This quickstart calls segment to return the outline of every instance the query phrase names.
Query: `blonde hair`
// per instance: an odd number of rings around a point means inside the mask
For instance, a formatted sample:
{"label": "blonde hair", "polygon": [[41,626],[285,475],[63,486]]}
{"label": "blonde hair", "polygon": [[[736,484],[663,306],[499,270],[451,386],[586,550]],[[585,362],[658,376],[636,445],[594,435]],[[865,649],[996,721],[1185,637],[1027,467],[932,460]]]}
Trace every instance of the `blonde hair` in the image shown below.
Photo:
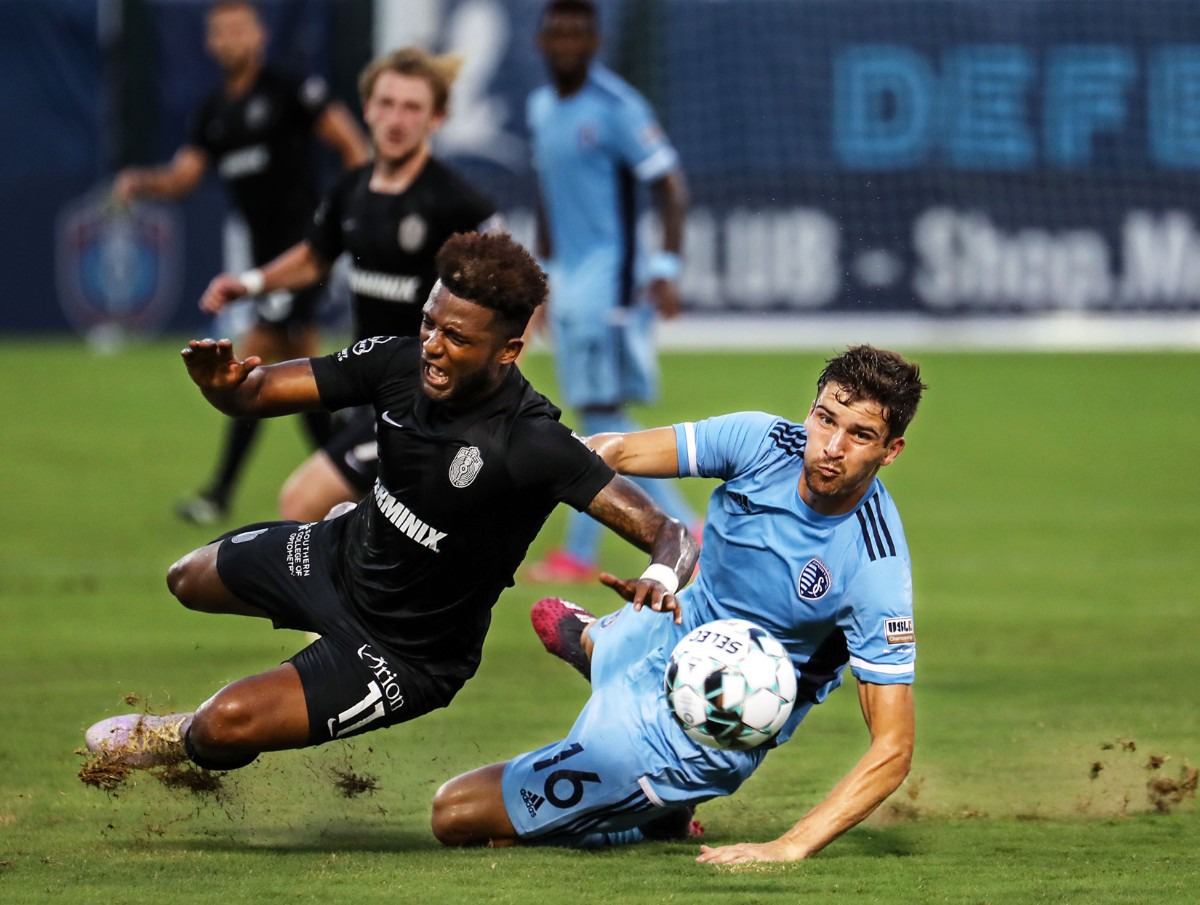
{"label": "blonde hair", "polygon": [[387,72],[424,79],[430,86],[433,96],[433,113],[438,114],[447,114],[450,90],[463,64],[462,55],[451,53],[435,56],[418,47],[411,46],[392,51],[372,61],[361,73],[358,86],[361,101],[365,105],[369,99],[380,75]]}

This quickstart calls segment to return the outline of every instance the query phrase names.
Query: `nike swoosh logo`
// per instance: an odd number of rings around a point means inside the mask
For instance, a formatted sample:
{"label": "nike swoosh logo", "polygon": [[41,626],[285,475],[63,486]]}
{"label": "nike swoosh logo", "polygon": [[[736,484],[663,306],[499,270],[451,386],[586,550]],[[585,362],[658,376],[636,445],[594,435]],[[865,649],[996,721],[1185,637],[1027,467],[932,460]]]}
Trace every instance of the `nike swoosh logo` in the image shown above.
{"label": "nike swoosh logo", "polygon": [[382,421],[393,427],[403,429],[404,425],[401,423],[392,419],[389,412],[384,411],[380,416]]}

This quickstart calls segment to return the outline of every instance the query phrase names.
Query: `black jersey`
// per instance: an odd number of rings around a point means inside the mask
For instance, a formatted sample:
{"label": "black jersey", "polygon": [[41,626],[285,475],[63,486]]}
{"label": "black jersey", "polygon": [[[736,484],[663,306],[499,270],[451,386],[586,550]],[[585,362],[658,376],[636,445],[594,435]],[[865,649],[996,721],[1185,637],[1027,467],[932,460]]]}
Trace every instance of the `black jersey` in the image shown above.
{"label": "black jersey", "polygon": [[492,607],[512,579],[530,544],[557,503],[563,501],[582,511],[615,473],[559,421],[559,410],[529,384],[514,366],[501,388],[474,410],[460,415],[429,399],[419,385],[419,339],[375,336],[330,356],[313,359],[314,374],[323,403],[332,408],[371,403],[375,407],[379,449],[379,479],[353,515],[328,524],[341,523],[334,579],[344,600],[386,645],[402,656],[426,662],[429,671],[465,679],[475,674]]}
{"label": "black jersey", "polygon": [[189,142],[206,153],[230,191],[231,197],[248,225],[255,264],[264,264],[302,239],[318,200],[312,155],[315,123],[329,102],[328,88],[320,77],[296,78],[264,67],[248,94],[232,100],[220,88],[208,98],[196,115]]}
{"label": "black jersey", "polygon": [[307,240],[326,261],[334,261],[344,250],[350,253],[349,285],[354,295],[355,339],[381,335],[413,336],[419,332],[423,306],[436,280],[435,254],[453,233],[478,230],[497,213],[494,204],[436,159],[430,158],[409,187],[398,194],[371,191],[372,164],[346,174],[324,199],[313,220]]}

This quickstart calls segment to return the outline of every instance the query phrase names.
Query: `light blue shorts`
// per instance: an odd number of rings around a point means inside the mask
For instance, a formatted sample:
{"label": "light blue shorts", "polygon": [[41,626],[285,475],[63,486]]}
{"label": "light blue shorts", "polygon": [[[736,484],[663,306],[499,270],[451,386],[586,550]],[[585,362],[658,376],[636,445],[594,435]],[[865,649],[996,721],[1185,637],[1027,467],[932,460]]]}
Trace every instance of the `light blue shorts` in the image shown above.
{"label": "light blue shorts", "polygon": [[686,631],[667,615],[647,609],[637,612],[629,605],[595,623],[589,634],[595,643],[592,665],[593,692],[567,738],[513,759],[503,771],[502,790],[509,816],[522,841],[565,844],[593,833],[618,831],[643,824],[682,804],[696,804],[734,792],[764,759],[767,747],[744,751],[724,751],[702,746],[687,737],[668,710],[663,684],[667,656]]}
{"label": "light blue shorts", "polygon": [[550,322],[559,395],[562,401],[575,408],[590,406],[613,406],[631,402],[650,402],[656,397],[658,390],[658,368],[654,338],[654,312],[650,306],[643,304],[630,308],[610,309],[594,319],[575,316],[568,318],[554,316],[552,308]]}

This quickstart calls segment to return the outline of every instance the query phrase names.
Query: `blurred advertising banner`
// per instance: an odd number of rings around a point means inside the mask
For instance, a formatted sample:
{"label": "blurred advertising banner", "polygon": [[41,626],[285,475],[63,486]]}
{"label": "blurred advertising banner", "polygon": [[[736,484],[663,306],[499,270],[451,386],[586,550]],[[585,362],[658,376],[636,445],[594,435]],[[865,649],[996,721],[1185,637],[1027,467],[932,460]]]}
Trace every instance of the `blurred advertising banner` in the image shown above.
{"label": "blurred advertising banner", "polygon": [[[798,314],[887,313],[948,319],[1049,313],[1195,315],[1200,311],[1200,7],[1194,0],[762,0],[598,0],[603,38],[601,59],[646,95],[681,154],[692,197],[681,288],[690,311]],[[61,238],[79,197],[108,183],[119,166],[166,160],[185,138],[189,114],[218,79],[202,43],[207,0],[49,0],[0,4],[1,116],[14,126],[0,164],[0,195],[6,207],[0,238],[15,304],[0,307],[0,331],[78,330],[83,281],[55,272],[56,261],[82,267],[88,242],[101,235],[81,220]],[[268,0],[261,5],[271,35],[270,56],[284,65],[326,75],[337,94],[357,111],[354,78],[375,52],[413,40],[466,59],[436,150],[501,204],[518,239],[532,239],[534,190],[524,113],[526,96],[546,78],[534,41],[543,0]],[[227,202],[214,176],[192,196],[171,206],[188,238],[163,329],[193,329],[205,322],[195,303],[208,279],[222,267]],[[154,227],[139,227],[111,248],[156,248]]]}
{"label": "blurred advertising banner", "polygon": [[[1200,311],[1200,223],[1195,208],[1200,177],[1200,8],[1179,0],[1014,0],[1001,4],[953,0],[705,0],[600,2],[605,61],[647,95],[681,154],[692,192],[683,293],[693,310],[911,311],[943,315],[1072,311]],[[541,4],[535,0],[459,0],[442,5],[439,40],[468,56],[467,91],[458,90],[443,147],[509,207],[516,228],[528,228],[532,178],[522,152],[524,95],[543,78],[538,54],[529,52]]]}

